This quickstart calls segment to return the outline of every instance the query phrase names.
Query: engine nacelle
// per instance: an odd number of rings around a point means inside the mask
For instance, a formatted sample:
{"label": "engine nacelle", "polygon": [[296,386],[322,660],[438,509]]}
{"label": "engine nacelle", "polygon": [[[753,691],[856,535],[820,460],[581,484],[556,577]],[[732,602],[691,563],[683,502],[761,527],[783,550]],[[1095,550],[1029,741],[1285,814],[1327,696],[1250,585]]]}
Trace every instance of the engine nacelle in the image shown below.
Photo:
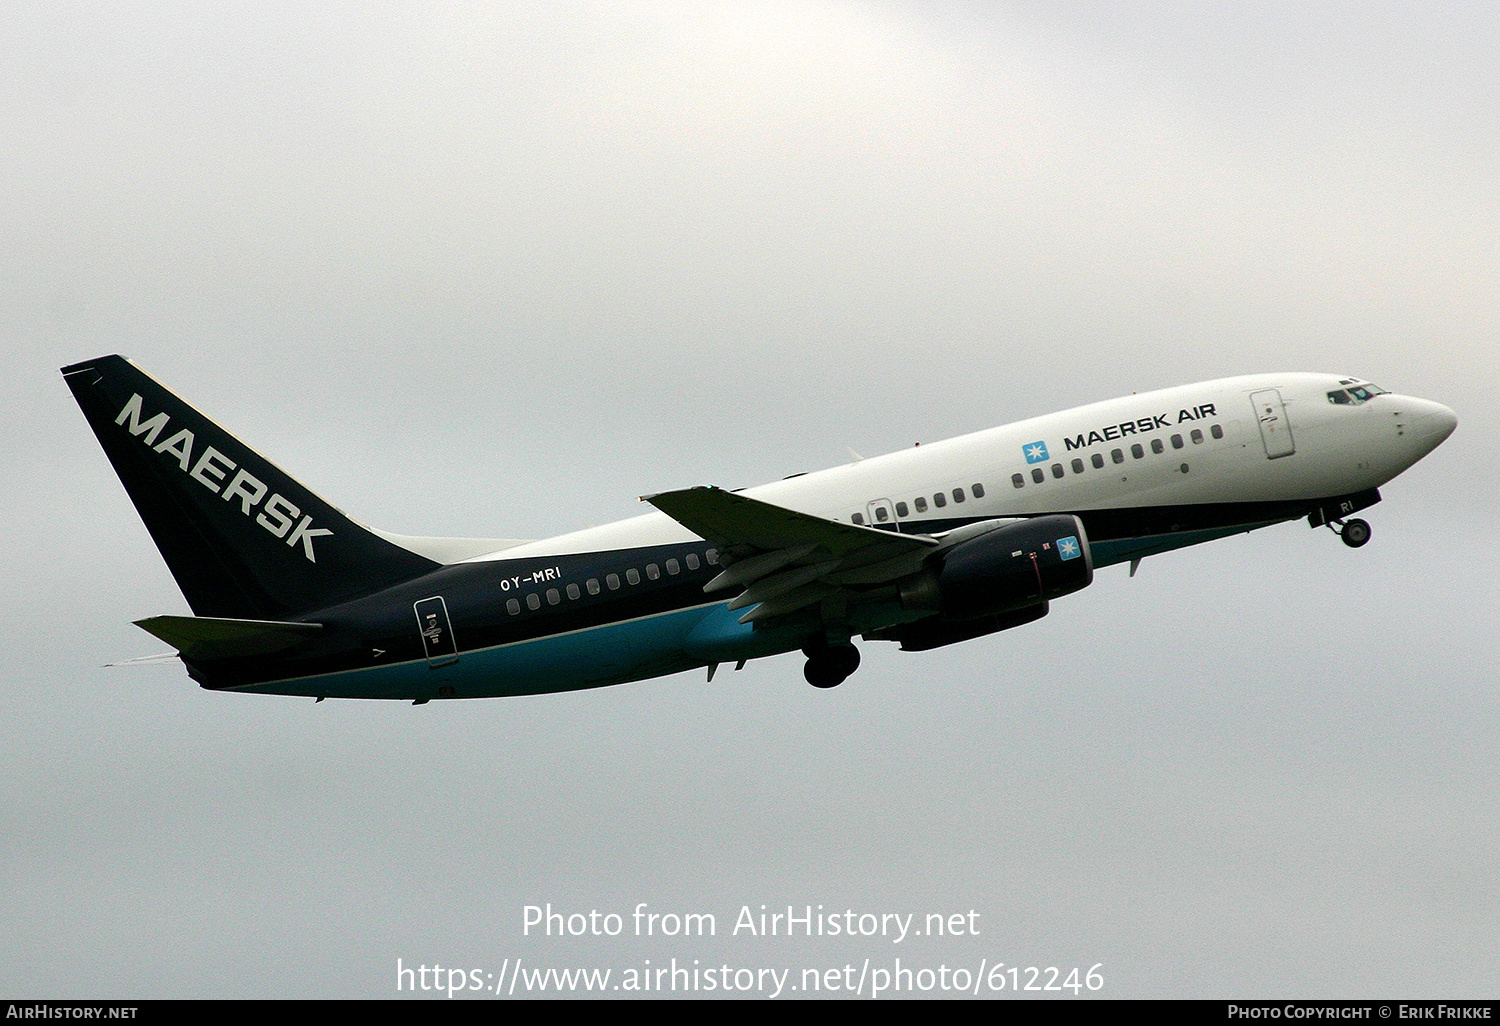
{"label": "engine nacelle", "polygon": [[1006,614],[1044,605],[1054,598],[1080,590],[1092,582],[1093,572],[1092,558],[1083,524],[1076,516],[1060,514],[1041,516],[997,527],[958,544],[937,556],[925,570],[899,584],[902,604],[906,609],[938,612],[946,622],[959,622]]}
{"label": "engine nacelle", "polygon": [[931,616],[909,623],[902,624],[865,635],[867,639],[899,642],[902,651],[924,651],[968,640],[1019,626],[1044,617],[1050,606],[1043,602],[1006,613],[989,615],[963,620],[952,620],[940,615]]}

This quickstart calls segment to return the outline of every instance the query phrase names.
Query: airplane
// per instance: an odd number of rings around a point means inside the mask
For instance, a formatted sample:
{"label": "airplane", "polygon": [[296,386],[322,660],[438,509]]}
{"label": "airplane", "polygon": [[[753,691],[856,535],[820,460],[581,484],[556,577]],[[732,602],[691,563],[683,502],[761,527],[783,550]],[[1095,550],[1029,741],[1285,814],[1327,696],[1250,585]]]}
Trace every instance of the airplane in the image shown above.
{"label": "airplane", "polygon": [[1368,522],[1349,516],[1380,501],[1379,488],[1439,446],[1457,427],[1454,412],[1435,402],[1389,392],[1360,378],[1307,372],[1242,376],[1127,396],[737,491],[700,485],[643,496],[652,512],[543,540],[408,537],[360,526],[117,354],[64,367],[61,372],[194,613],[156,616],[135,622],[173,648],[192,678],[206,689],[309,697],[432,700],[570,692],[707,668],[801,650],[806,681],[823,689],[841,684],[860,664],[855,637],[921,652],[1021,626],[1047,615],[1052,601],[1090,585],[1097,569],[1145,557],[1300,518],[1358,548],[1371,538]]}

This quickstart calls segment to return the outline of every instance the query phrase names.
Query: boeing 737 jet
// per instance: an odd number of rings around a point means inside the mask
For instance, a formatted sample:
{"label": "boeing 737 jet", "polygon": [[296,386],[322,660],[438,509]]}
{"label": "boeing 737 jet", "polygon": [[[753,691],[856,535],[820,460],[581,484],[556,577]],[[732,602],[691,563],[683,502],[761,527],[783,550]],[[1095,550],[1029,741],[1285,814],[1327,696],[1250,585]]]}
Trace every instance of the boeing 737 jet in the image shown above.
{"label": "boeing 737 jet", "polygon": [[539,541],[408,537],[371,529],[353,521],[118,355],[64,367],[62,373],[194,613],[155,616],[136,623],[170,645],[203,688],[325,698],[435,699],[523,695],[599,687],[706,667],[801,650],[809,683],[832,688],[854,672],[860,660],[856,637],[919,652],[1001,631],[1044,617],[1053,601],[1089,585],[1097,569],[1192,545],[1295,519],[1334,529],[1350,547],[1369,540],[1369,524],[1350,515],[1380,501],[1379,488],[1437,447],[1457,426],[1451,409],[1344,375],[1289,373],[1236,377],[1119,398],[743,490],[697,486],[645,496],[648,514]]}

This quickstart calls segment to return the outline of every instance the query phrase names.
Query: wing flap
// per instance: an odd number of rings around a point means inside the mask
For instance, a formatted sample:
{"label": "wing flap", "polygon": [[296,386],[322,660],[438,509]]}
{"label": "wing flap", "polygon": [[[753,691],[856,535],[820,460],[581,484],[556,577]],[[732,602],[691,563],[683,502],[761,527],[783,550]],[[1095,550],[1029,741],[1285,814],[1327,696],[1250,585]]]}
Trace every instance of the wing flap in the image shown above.
{"label": "wing flap", "polygon": [[733,563],[704,587],[704,592],[708,593],[735,588],[743,588],[757,579],[776,572],[796,560],[811,553],[818,546],[810,544],[791,548],[772,550]]}
{"label": "wing flap", "polygon": [[830,560],[820,563],[797,567],[757,580],[727,606],[731,611],[762,602],[824,577],[838,566],[838,561]]}
{"label": "wing flap", "polygon": [[915,571],[939,543],[926,535],[908,535],[843,523],[785,508],[714,487],[697,487],[643,497],[647,501],[699,536],[721,547],[720,559],[726,568],[703,588],[706,593],[738,591],[727,609],[754,607],[739,618],[742,623],[758,622],[797,611],[832,597],[851,586],[878,586]]}
{"label": "wing flap", "polygon": [[819,602],[836,594],[840,589],[836,585],[814,582],[762,601],[739,618],[739,623],[752,623],[791,613]]}

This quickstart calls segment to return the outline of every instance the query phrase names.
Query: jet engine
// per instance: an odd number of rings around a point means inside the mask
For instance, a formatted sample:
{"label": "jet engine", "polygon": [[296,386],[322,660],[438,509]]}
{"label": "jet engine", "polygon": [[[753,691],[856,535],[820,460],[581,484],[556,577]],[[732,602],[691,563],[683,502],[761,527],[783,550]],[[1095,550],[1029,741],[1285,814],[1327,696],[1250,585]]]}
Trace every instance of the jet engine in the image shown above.
{"label": "jet engine", "polygon": [[1085,530],[1077,516],[1058,514],[1005,524],[964,540],[935,556],[925,569],[899,583],[901,604],[910,611],[930,611],[938,615],[880,631],[875,637],[900,642],[904,650],[925,650],[1017,626],[1045,616],[1050,600],[1082,589],[1092,582],[1093,564]]}

